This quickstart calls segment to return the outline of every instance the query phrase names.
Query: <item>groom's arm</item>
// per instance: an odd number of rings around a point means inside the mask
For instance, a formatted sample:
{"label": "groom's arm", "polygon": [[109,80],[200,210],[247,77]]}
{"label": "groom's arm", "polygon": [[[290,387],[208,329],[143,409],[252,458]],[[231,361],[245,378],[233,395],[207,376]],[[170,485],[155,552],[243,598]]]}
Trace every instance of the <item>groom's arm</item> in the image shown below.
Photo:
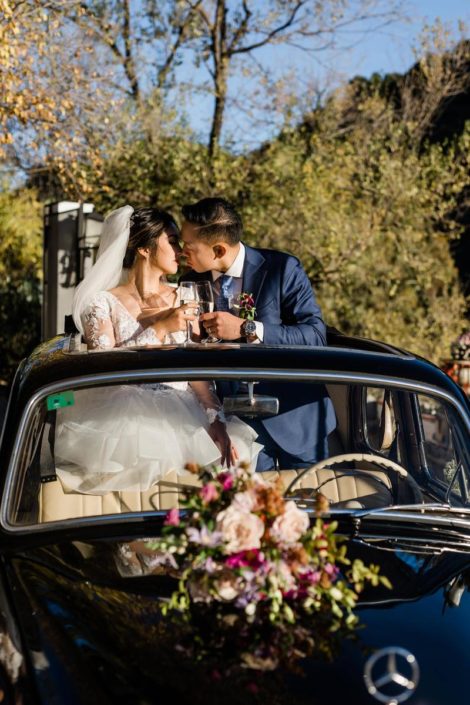
{"label": "groom's arm", "polygon": [[317,303],[308,278],[299,260],[293,257],[289,257],[286,264],[282,284],[280,308],[282,324],[263,322],[263,343],[271,345],[302,345],[321,346],[326,345],[326,328],[322,318],[321,311]]}

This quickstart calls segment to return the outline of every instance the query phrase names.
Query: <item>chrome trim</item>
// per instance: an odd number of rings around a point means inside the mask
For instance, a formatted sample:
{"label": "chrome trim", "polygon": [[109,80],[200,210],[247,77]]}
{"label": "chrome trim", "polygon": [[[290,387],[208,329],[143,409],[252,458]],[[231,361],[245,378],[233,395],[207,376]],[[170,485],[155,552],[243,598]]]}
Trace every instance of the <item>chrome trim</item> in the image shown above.
{"label": "chrome trim", "polygon": [[[26,405],[21,418],[8,468],[0,509],[0,526],[9,533],[21,534],[36,531],[46,531],[52,528],[66,528],[71,526],[101,524],[105,520],[119,521],[123,514],[113,514],[96,517],[72,519],[25,526],[10,523],[7,510],[11,501],[15,468],[21,451],[22,441],[27,430],[32,412],[37,403],[50,394],[54,394],[65,389],[86,387],[95,384],[125,383],[130,381],[161,380],[169,379],[173,381],[199,379],[238,379],[269,380],[316,381],[327,383],[364,383],[403,389],[408,391],[431,394],[448,402],[458,411],[470,435],[470,417],[463,405],[448,392],[430,384],[374,374],[335,372],[323,370],[288,370],[280,368],[268,370],[260,368],[249,369],[243,368],[222,369],[218,368],[192,369],[153,368],[145,370],[131,370],[116,372],[100,373],[65,379],[40,388],[30,399]],[[136,512],[129,515],[134,519],[145,518],[149,516],[148,512]],[[396,513],[402,519],[416,519],[416,514]],[[433,523],[434,517],[421,517],[423,523]],[[384,517],[395,516],[389,512]],[[349,509],[346,514],[355,515]],[[470,528],[470,520],[465,527]]]}

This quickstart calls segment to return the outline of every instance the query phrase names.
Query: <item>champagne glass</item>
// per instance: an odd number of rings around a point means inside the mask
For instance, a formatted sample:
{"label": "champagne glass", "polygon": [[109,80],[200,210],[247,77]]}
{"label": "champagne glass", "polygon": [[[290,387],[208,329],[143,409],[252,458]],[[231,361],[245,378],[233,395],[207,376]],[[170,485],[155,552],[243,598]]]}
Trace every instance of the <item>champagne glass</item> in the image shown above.
{"label": "champagne glass", "polygon": [[[196,282],[186,281],[179,285],[180,300],[182,304],[195,304],[194,307],[196,310],[196,316],[198,313],[199,306],[198,301],[198,294]],[[192,330],[190,321],[186,321],[186,343],[191,343]]]}
{"label": "champagne glass", "polygon": [[[206,280],[197,283],[197,290],[199,307],[200,313],[204,313],[213,312],[215,307],[213,290],[211,281]],[[201,343],[220,342],[220,339],[208,334],[206,338],[201,339]]]}

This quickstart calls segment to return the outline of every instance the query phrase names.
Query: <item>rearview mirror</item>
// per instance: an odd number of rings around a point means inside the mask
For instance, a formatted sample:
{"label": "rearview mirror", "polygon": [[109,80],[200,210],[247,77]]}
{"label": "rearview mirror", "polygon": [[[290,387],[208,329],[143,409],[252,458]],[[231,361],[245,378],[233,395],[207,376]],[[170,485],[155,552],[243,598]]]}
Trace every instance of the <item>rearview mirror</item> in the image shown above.
{"label": "rearview mirror", "polygon": [[277,415],[279,411],[279,399],[275,397],[260,395],[254,395],[253,391],[254,387],[254,382],[248,382],[248,395],[225,396],[223,403],[224,412],[228,415],[244,416],[250,418],[263,418]]}

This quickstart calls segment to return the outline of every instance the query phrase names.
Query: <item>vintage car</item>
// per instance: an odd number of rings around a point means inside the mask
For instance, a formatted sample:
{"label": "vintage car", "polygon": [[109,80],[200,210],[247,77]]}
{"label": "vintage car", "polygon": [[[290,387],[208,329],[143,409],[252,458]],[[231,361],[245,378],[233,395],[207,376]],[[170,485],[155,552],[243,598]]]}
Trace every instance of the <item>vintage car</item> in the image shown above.
{"label": "vintage car", "polygon": [[[44,705],[187,703],[306,703],[366,705],[407,701],[412,705],[450,705],[467,701],[470,604],[470,405],[460,388],[433,364],[385,344],[329,332],[328,347],[278,347],[216,344],[123,349],[100,352],[87,351],[71,337],[60,337],[40,346],[19,367],[11,391],[1,440],[0,575],[0,702]],[[58,428],[79,400],[85,409],[89,392],[108,394],[180,381],[201,380],[232,382],[239,391],[225,399],[226,410],[252,418],[275,415],[284,388],[301,396],[317,387],[327,391],[336,412],[336,428],[329,434],[329,459],[303,470],[273,469],[268,476],[280,479],[298,506],[310,515],[317,488],[330,500],[329,516],[338,522],[338,531],[346,538],[348,555],[378,565],[393,587],[368,588],[360,599],[357,612],[362,625],[355,640],[345,640],[331,659],[312,657],[303,661],[299,673],[255,673],[249,689],[220,677],[208,680],[158,640],[159,603],[170,595],[173,576],[123,564],[124,547],[144,537],[159,536],[165,514],[197,480],[180,466],[171,470],[151,488],[141,492],[133,489],[96,494],[63,486],[57,449]],[[76,459],[90,450],[86,436],[76,446]]]}

